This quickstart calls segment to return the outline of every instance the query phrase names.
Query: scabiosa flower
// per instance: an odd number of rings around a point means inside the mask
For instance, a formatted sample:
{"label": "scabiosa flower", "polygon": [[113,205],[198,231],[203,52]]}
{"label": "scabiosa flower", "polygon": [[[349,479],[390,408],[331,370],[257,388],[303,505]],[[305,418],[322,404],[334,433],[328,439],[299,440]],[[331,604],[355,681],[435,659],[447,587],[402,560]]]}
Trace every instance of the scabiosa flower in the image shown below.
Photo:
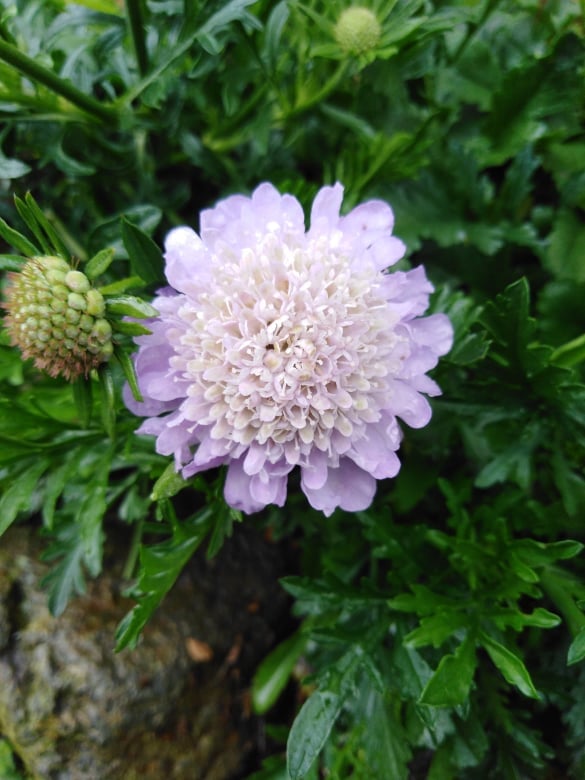
{"label": "scabiosa flower", "polygon": [[369,201],[340,218],[343,186],[322,187],[312,206],[310,228],[306,231],[300,202],[264,182],[249,197],[231,196],[201,214],[200,236],[187,226],[174,229],[166,239],[166,275],[171,287],[160,292],[154,303],[160,317],[145,322],[152,334],[137,338],[136,371],[144,402],[135,402],[127,392],[127,404],[135,413],[147,417],[137,432],[157,436],[157,452],[174,456],[177,469],[186,477],[223,464],[228,466],[224,492],[228,504],[249,513],[285,501],[288,474],[300,466],[302,488],[311,505],[329,515],[337,506],[353,512],[370,506],[378,479],[396,476],[401,465],[396,454],[401,438],[397,417],[414,427],[425,426],[432,414],[425,395],[439,395],[439,388],[426,374],[451,347],[453,330],[446,316],[438,314],[422,318],[432,288],[422,267],[390,274],[383,272],[404,255],[404,243],[392,236],[393,212],[384,201]]}
{"label": "scabiosa flower", "polygon": [[40,256],[29,259],[18,272],[9,273],[4,305],[6,310],[5,325],[13,345],[19,347],[25,359],[32,359],[36,368],[44,371],[53,377],[62,376],[69,381],[83,376],[87,377],[90,371],[109,359],[113,353],[112,328],[104,317],[105,303],[102,294],[93,287],[85,274],[72,268],[64,259],[54,256]]}

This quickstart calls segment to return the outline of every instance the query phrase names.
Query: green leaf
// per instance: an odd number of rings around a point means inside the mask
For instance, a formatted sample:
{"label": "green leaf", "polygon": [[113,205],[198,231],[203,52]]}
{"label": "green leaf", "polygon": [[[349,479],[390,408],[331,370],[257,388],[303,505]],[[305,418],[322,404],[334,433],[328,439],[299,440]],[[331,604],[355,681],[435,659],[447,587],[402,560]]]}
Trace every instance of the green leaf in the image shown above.
{"label": "green leaf", "polygon": [[138,602],[120,623],[116,632],[116,652],[128,647],[135,647],[142,629],[176,580],[183,568],[209,532],[213,519],[213,507],[206,507],[188,520],[174,523],[171,538],[157,545],[140,547],[140,568],[138,582],[133,593]]}
{"label": "green leaf", "polygon": [[0,499],[0,537],[16,519],[19,513],[29,510],[31,506],[33,495],[39,479],[43,473],[50,466],[50,461],[41,459],[24,468],[17,476],[12,478],[9,486]]}
{"label": "green leaf", "polygon": [[140,318],[149,318],[158,316],[158,312],[152,305],[141,299],[135,296],[127,295],[112,297],[105,297],[107,314],[112,314]]}
{"label": "green leaf", "polygon": [[121,367],[125,377],[128,383],[134,399],[139,402],[143,402],[143,398],[138,385],[138,381],[134,365],[131,359],[125,351],[118,345],[114,345],[114,357],[118,362]]}
{"label": "green leaf", "polygon": [[568,665],[572,665],[585,659],[585,626],[575,636],[568,650],[567,663]]}
{"label": "green leaf", "polygon": [[252,682],[251,691],[253,709],[256,714],[265,714],[275,703],[286,686],[297,661],[304,651],[308,642],[308,635],[297,632],[277,646],[261,663],[257,669]]}
{"label": "green leaf", "polygon": [[187,486],[188,482],[182,476],[180,472],[177,472],[174,460],[168,464],[164,471],[154,484],[150,497],[152,501],[158,501],[172,497],[178,493]]}
{"label": "green leaf", "polygon": [[91,422],[92,404],[92,385],[90,380],[83,377],[81,377],[72,383],[73,394],[78,416],[82,427],[87,428]]}
{"label": "green leaf", "polygon": [[481,644],[484,647],[494,664],[499,670],[508,683],[515,686],[527,697],[538,699],[539,695],[523,662],[516,654],[484,632],[481,632],[480,637]]}
{"label": "green leaf", "polygon": [[111,248],[107,248],[100,251],[89,260],[83,267],[83,272],[89,279],[93,281],[106,271],[114,259],[115,253],[115,249]]}
{"label": "green leaf", "polygon": [[14,202],[16,209],[24,222],[30,230],[38,242],[41,249],[41,254],[50,255],[54,252],[43,231],[40,227],[34,215],[31,211],[27,203],[19,197],[15,195]]}
{"label": "green leaf", "polygon": [[83,595],[85,591],[85,579],[83,571],[84,543],[76,523],[72,522],[59,530],[54,542],[42,555],[43,560],[50,561],[57,557],[61,559],[57,565],[42,579],[41,586],[48,589],[48,604],[51,614],[58,616],[62,614],[73,595]]}
{"label": "green leaf", "polygon": [[151,329],[140,323],[122,320],[109,320],[112,327],[115,332],[134,337],[151,334],[152,333]]}
{"label": "green leaf", "polygon": [[13,752],[8,741],[0,737],[0,777],[4,780],[25,780],[24,776],[17,770],[14,761]]}
{"label": "green leaf", "polygon": [[147,284],[163,282],[164,278],[162,252],[150,237],[126,218],[122,218],[122,239],[129,257],[133,274],[137,275]]}
{"label": "green leaf", "polygon": [[367,724],[363,737],[363,749],[367,758],[367,765],[372,773],[371,778],[392,778],[392,780],[405,780],[409,777],[408,764],[412,756],[407,733],[397,709],[392,702],[375,690],[369,690],[367,694],[367,699],[364,707]]}
{"label": "green leaf", "polygon": [[443,656],[436,671],[426,685],[419,700],[420,704],[445,707],[452,707],[464,704],[468,697],[473,680],[477,663],[475,649],[475,641],[469,635],[461,644],[453,654]]}
{"label": "green leaf", "polygon": [[103,364],[98,368],[98,373],[100,393],[100,412],[105,431],[110,438],[114,438],[115,433],[116,411],[116,401],[114,381],[111,369],[108,364]]}
{"label": "green leaf", "polygon": [[58,232],[39,206],[29,191],[25,196],[25,201],[33,218],[34,218],[39,226],[44,232],[48,239],[52,248],[56,254],[66,259],[71,255]]}
{"label": "green leaf", "polygon": [[10,227],[4,220],[0,218],[0,236],[11,246],[20,252],[26,257],[30,258],[40,254],[40,250],[19,232]]}
{"label": "green leaf", "polygon": [[555,350],[551,356],[551,362],[563,367],[573,367],[585,362],[585,334],[582,335],[559,347]]}
{"label": "green leaf", "polygon": [[582,221],[574,211],[566,209],[561,209],[556,219],[552,233],[550,237],[548,252],[546,256],[546,266],[560,279],[567,279],[577,283],[585,283],[585,227]]}
{"label": "green leaf", "polygon": [[316,690],[305,702],[296,717],[292,726],[287,743],[287,767],[291,780],[303,780],[321,752],[338,717],[341,710],[342,700],[339,694],[332,691],[326,691]]}
{"label": "green leaf", "polygon": [[421,619],[419,627],[408,634],[404,639],[405,644],[410,647],[417,648],[426,646],[430,644],[435,647],[439,647],[459,629],[465,625],[466,619],[465,615],[456,611],[449,612],[443,611]]}

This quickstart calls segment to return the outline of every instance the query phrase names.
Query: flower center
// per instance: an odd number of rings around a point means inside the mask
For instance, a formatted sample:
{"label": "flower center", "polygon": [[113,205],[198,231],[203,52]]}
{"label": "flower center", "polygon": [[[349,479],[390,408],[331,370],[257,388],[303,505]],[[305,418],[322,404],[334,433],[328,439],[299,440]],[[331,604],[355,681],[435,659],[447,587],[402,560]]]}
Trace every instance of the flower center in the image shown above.
{"label": "flower center", "polygon": [[399,318],[385,299],[381,289],[382,275],[370,268],[354,270],[341,250],[331,248],[327,238],[293,240],[269,234],[261,238],[253,249],[245,249],[239,257],[233,257],[228,250],[214,257],[214,280],[193,302],[186,299],[179,312],[179,327],[170,335],[175,351],[171,366],[190,387],[182,407],[184,418],[199,425],[211,425],[211,438],[229,440],[231,449],[256,442],[273,450],[273,460],[284,455],[289,462],[296,462],[314,446],[330,453],[332,439],[337,452],[368,423],[378,421],[382,402],[386,397],[393,364],[398,369],[408,350],[406,338],[394,330]]}

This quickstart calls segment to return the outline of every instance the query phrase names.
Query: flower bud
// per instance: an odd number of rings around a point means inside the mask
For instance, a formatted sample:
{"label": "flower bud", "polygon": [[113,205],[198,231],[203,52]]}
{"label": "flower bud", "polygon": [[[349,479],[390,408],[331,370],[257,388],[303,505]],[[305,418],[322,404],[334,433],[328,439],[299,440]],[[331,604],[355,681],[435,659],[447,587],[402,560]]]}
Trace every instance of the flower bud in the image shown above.
{"label": "flower bud", "polygon": [[13,345],[18,346],[24,357],[32,359],[36,367],[54,377],[61,376],[69,380],[88,375],[90,371],[109,359],[113,351],[111,326],[102,316],[105,310],[104,298],[99,291],[91,287],[90,281],[82,272],[72,269],[66,261],[56,256],[33,257],[24,264],[21,271],[7,274],[8,282],[4,307],[7,312],[5,325]]}
{"label": "flower bud", "polygon": [[372,10],[361,6],[351,6],[341,12],[334,29],[334,38],[343,52],[350,55],[359,55],[374,49],[380,41],[382,30],[379,22]]}

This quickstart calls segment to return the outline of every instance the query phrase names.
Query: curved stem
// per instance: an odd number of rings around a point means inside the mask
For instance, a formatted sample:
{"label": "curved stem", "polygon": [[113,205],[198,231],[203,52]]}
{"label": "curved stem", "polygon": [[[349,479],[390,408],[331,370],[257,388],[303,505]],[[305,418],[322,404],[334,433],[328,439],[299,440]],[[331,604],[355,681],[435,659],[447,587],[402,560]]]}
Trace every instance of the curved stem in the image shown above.
{"label": "curved stem", "polygon": [[0,40],[0,59],[12,66],[25,76],[44,85],[57,94],[65,98],[74,105],[91,116],[103,122],[118,123],[118,114],[112,107],[104,105],[94,98],[81,92],[69,82],[61,78],[51,71],[20,51],[17,47],[3,40]]}

